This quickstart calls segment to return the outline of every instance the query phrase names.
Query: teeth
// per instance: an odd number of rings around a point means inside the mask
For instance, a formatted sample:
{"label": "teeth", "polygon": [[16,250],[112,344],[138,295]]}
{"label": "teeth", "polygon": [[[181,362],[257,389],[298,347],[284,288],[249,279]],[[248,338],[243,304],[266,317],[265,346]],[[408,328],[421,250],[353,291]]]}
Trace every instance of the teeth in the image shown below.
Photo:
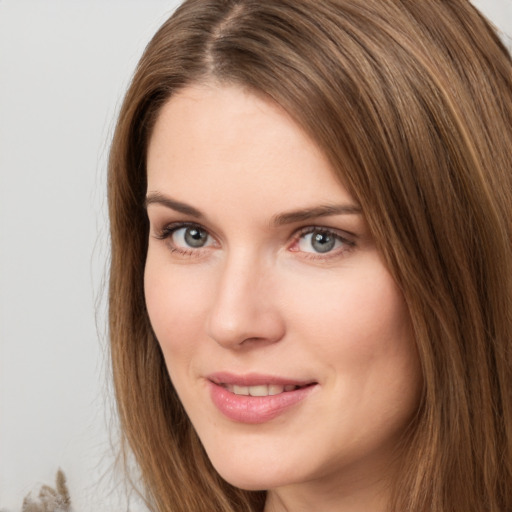
{"label": "teeth", "polygon": [[284,391],[284,387],[279,385],[269,385],[268,388],[268,395],[276,395],[281,393]]}
{"label": "teeth", "polygon": [[299,388],[299,386],[293,385],[287,385],[285,386],[272,384],[270,385],[242,386],[234,385],[228,384],[230,385],[224,385],[225,388],[231,392],[237,395],[252,396],[256,397],[273,396],[284,392],[293,391]]}
{"label": "teeth", "polygon": [[259,397],[263,396],[267,396],[269,395],[268,386],[266,385],[260,385],[256,386],[250,386],[249,389],[249,394],[252,396],[259,396]]}
{"label": "teeth", "polygon": [[240,386],[234,385],[233,388],[233,393],[237,394],[238,395],[249,395],[249,387],[245,386]]}

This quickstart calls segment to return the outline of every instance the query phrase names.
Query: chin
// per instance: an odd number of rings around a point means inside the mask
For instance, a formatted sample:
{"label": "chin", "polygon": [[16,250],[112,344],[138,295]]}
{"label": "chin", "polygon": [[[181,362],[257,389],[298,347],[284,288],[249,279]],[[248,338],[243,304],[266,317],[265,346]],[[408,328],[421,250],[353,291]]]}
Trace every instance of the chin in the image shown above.
{"label": "chin", "polygon": [[213,464],[215,468],[221,477],[230,484],[238,488],[249,491],[258,491],[271,489],[288,485],[293,483],[289,470],[286,475],[272,470],[272,463],[261,463],[256,466],[249,464],[245,461],[240,461],[240,464],[221,464],[219,465]]}

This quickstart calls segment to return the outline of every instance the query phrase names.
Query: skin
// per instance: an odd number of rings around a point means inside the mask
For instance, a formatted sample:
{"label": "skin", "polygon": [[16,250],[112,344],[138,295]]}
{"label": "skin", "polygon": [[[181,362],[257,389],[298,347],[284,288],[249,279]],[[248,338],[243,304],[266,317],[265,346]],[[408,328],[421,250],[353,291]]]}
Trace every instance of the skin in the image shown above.
{"label": "skin", "polygon": [[[358,206],[317,146],[277,104],[236,86],[191,85],[173,96],[162,109],[150,141],[147,160],[150,233],[145,278],[146,301],[150,319],[164,355],[171,379],[215,468],[227,481],[244,489],[268,489],[266,511],[384,511],[395,466],[400,463],[396,445],[418,408],[421,383],[419,364],[405,301],[382,261]],[[209,375],[220,370],[239,375],[257,373],[316,383],[306,398],[270,420],[250,425],[226,417],[211,401]],[[315,208],[321,205],[342,205],[346,210],[328,215],[313,212],[311,218],[283,217],[283,213]],[[192,223],[204,232],[204,246],[191,248],[184,236],[186,229],[174,223]],[[319,227],[336,241],[332,249],[320,253],[309,232]],[[187,205],[188,210],[163,198]]]}

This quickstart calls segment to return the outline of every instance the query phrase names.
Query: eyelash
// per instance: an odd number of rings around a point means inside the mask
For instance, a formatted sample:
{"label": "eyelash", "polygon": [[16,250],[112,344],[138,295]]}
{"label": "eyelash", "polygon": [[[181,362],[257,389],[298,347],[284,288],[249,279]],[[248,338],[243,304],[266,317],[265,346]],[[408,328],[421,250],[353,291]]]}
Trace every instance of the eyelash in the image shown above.
{"label": "eyelash", "polygon": [[171,253],[176,253],[182,256],[186,256],[193,257],[201,255],[201,248],[192,248],[187,249],[175,246],[170,239],[175,232],[183,228],[196,228],[207,233],[209,237],[211,237],[210,232],[198,224],[186,222],[177,222],[165,226],[153,236],[158,240],[166,241]]}
{"label": "eyelash", "polygon": [[[293,252],[300,252],[304,258],[316,260],[326,260],[335,257],[337,257],[352,250],[357,244],[349,237],[355,237],[355,235],[331,228],[319,226],[306,226],[296,231],[292,236],[292,241],[288,249]],[[208,230],[199,224],[186,222],[177,222],[165,226],[153,236],[158,240],[167,241],[171,253],[176,253],[182,256],[192,257],[201,256],[203,247],[193,248],[188,248],[178,247],[172,243],[171,238],[174,233],[180,229],[187,228],[194,228],[206,232],[208,237],[212,237]],[[335,238],[337,242],[341,242],[344,246],[324,253],[301,251],[297,249],[293,249],[300,241],[304,236],[314,233],[331,236]]]}
{"label": "eyelash", "polygon": [[356,245],[355,241],[351,240],[349,236],[355,237],[355,235],[350,235],[347,233],[336,229],[319,226],[306,226],[308,227],[300,228],[293,236],[293,241],[290,247],[292,247],[300,242],[302,238],[309,234],[317,233],[323,235],[328,235],[334,237],[337,242],[341,242],[342,246],[324,253],[317,252],[295,251],[302,253],[302,257],[314,260],[325,260],[338,257],[354,249]]}

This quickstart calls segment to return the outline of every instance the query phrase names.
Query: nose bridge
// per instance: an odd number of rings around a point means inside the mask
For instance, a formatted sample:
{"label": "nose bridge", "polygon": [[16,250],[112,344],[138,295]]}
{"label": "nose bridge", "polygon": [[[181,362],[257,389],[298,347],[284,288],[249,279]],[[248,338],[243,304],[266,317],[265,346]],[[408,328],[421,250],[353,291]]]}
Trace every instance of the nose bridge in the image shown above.
{"label": "nose bridge", "polygon": [[270,294],[270,281],[272,277],[272,271],[262,257],[258,257],[255,253],[240,250],[230,252],[223,264],[216,286],[216,291],[208,322],[208,329],[210,337],[223,346],[233,348],[241,346],[246,341],[274,342],[282,337],[284,326],[277,307]]}

